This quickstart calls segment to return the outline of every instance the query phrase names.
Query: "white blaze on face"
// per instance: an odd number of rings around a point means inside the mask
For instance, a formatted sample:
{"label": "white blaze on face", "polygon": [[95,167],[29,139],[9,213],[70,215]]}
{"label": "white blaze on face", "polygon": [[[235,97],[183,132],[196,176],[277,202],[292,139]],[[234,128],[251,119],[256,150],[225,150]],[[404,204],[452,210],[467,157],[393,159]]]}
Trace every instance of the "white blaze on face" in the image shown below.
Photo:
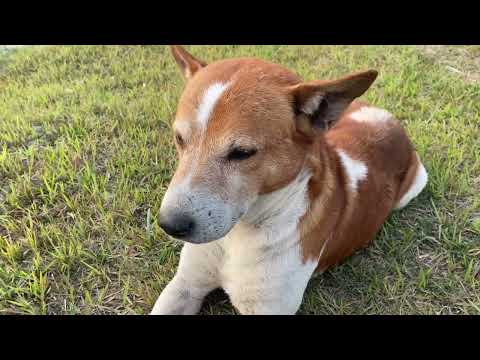
{"label": "white blaze on face", "polygon": [[[215,240],[225,235],[244,213],[245,204],[243,199],[236,199],[238,193],[243,187],[242,179],[238,175],[234,174],[228,179],[226,188],[218,188],[218,182],[209,180],[214,173],[215,163],[203,164],[201,170],[199,160],[202,149],[201,143],[206,135],[205,130],[217,103],[231,83],[214,82],[203,91],[195,116],[192,120],[199,130],[199,134],[193,134],[189,123],[183,119],[177,119],[175,126],[176,130],[183,136],[199,136],[200,146],[190,147],[184,157],[182,166],[187,169],[183,179],[170,185],[163,199],[160,212],[166,217],[176,214],[182,214],[193,219],[195,224],[194,231],[187,241],[199,243]],[[193,181],[192,174],[200,175],[200,180]]]}
{"label": "white blaze on face", "polygon": [[200,104],[197,110],[197,121],[200,126],[204,129],[206,128],[211,115],[216,104],[226,89],[230,86],[230,82],[225,83],[217,82],[208,87],[203,94]]}
{"label": "white blaze on face", "polygon": [[368,171],[367,166],[361,161],[353,159],[349,156],[342,150],[337,150],[340,157],[341,162],[345,170],[348,180],[348,186],[352,192],[356,193],[358,187],[358,183],[363,180],[366,179]]}

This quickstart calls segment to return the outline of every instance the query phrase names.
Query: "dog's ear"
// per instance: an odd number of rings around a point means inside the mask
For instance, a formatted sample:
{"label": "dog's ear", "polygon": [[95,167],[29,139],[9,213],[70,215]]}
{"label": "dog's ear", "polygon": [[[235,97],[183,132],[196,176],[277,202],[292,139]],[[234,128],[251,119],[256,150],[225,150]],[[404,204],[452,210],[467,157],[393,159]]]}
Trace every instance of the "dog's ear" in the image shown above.
{"label": "dog's ear", "polygon": [[194,57],[181,46],[177,45],[173,45],[175,46],[170,46],[171,51],[174,58],[181,70],[184,76],[187,80],[191,78],[199,69],[206,66],[206,63],[199,60]]}
{"label": "dog's ear", "polygon": [[312,81],[291,86],[288,90],[291,96],[296,117],[297,129],[306,135],[315,135],[318,130],[326,130],[332,126],[340,117],[343,112],[354,99],[362,95],[371,85],[377,77],[377,71],[369,70],[369,71],[354,73],[345,77],[336,80],[322,81]]}

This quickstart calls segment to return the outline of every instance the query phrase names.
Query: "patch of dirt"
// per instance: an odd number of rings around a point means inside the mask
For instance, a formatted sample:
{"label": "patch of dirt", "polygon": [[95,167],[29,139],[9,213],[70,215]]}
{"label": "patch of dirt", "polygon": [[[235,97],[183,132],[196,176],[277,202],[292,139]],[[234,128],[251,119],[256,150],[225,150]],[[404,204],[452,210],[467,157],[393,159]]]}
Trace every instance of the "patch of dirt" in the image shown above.
{"label": "patch of dirt", "polygon": [[468,83],[480,83],[480,45],[459,46],[445,45],[419,45],[417,47],[424,56],[441,65],[443,65],[446,71],[457,74]]}

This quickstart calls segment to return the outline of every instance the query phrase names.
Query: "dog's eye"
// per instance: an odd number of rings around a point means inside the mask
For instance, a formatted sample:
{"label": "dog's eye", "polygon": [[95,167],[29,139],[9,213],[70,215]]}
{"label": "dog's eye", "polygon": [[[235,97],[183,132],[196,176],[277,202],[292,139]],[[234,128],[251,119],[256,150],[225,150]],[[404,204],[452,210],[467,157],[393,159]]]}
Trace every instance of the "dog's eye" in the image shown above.
{"label": "dog's eye", "polygon": [[184,140],[182,136],[178,133],[176,133],[175,136],[175,140],[180,147],[183,147],[184,143]]}
{"label": "dog's eye", "polygon": [[253,149],[233,148],[228,154],[227,159],[230,161],[237,161],[244,160],[251,157],[257,153],[257,149]]}

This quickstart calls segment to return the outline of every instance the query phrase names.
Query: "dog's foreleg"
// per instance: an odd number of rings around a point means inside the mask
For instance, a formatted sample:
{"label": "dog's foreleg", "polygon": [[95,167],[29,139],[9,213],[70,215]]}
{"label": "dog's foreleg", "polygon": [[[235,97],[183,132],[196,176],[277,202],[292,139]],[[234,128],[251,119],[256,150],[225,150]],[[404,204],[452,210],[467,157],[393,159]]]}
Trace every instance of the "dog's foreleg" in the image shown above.
{"label": "dog's foreleg", "polygon": [[202,303],[203,297],[199,296],[198,292],[194,292],[192,286],[189,285],[186,279],[182,278],[181,274],[177,274],[167,286],[166,286],[157,300],[151,313],[151,315],[194,315],[200,310]]}
{"label": "dog's foreleg", "polygon": [[185,244],[182,250],[178,269],[176,275],[164,289],[154,305],[151,315],[191,315],[199,313],[204,297],[218,286],[216,267],[216,257],[211,252],[208,245],[199,245]]}

